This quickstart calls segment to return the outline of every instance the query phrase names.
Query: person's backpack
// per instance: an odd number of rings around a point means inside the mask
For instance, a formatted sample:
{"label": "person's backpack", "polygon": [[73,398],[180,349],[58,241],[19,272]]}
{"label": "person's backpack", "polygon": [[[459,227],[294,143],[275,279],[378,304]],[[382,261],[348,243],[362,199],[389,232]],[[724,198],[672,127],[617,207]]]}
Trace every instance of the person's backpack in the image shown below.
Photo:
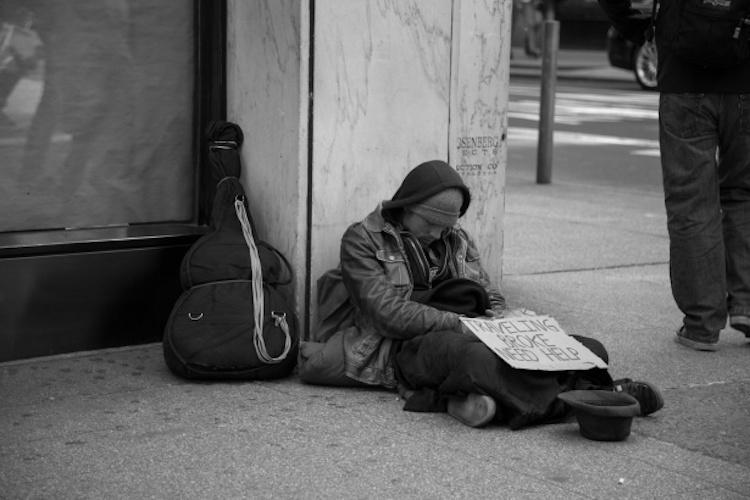
{"label": "person's backpack", "polygon": [[[185,254],[181,266],[181,281],[184,290],[176,302],[166,324],[162,342],[165,362],[173,374],[190,379],[231,379],[254,380],[279,378],[289,375],[296,365],[299,341],[296,316],[287,298],[279,287],[292,281],[291,267],[283,255],[270,245],[256,240],[254,224],[249,212],[244,190],[239,180],[237,149],[241,144],[241,132],[235,124],[229,126],[209,128],[212,149],[209,153],[215,168],[224,177],[218,182],[211,213],[210,231],[198,239]],[[235,131],[234,140],[220,140],[212,131],[221,136]]]}
{"label": "person's backpack", "polygon": [[684,61],[707,68],[729,68],[750,60],[750,0],[674,0],[670,1],[654,0],[652,23],[656,24],[656,35],[670,51]]}

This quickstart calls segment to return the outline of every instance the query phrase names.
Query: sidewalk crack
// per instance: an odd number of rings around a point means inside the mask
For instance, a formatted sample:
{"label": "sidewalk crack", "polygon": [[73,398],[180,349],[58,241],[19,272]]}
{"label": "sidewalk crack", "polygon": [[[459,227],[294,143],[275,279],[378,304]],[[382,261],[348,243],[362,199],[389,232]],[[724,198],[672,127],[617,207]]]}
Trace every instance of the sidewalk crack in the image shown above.
{"label": "sidewalk crack", "polygon": [[579,268],[543,271],[539,271],[527,273],[508,273],[503,276],[525,276],[544,275],[557,274],[581,272],[612,270],[632,268],[636,267],[659,266],[668,264],[668,261],[653,261],[655,262],[650,262],[627,264],[623,264],[607,266],[602,266]]}

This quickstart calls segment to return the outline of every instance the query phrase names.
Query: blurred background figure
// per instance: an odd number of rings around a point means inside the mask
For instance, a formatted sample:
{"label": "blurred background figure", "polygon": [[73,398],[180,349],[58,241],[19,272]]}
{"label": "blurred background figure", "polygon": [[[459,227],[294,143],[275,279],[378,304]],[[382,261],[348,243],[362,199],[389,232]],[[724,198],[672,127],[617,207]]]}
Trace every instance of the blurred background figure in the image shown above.
{"label": "blurred background figure", "polygon": [[28,132],[23,165],[19,179],[23,185],[34,184],[44,174],[47,157],[54,132],[60,131],[70,135],[71,140],[67,157],[54,176],[60,193],[65,196],[71,196],[86,179],[88,170],[101,165],[121,165],[126,163],[127,147],[115,139],[118,132],[123,134],[123,125],[131,123],[132,89],[128,31],[129,4],[124,0],[61,2],[36,0],[37,29],[44,46],[45,71],[43,93]]}
{"label": "blurred background figure", "polygon": [[32,11],[19,2],[5,1],[0,4],[0,128],[14,128],[18,125],[6,112],[9,97],[13,92],[21,79],[36,68],[38,60],[37,51],[41,43],[33,29],[34,19]]}
{"label": "blurred background figure", "polygon": [[193,40],[194,13],[192,0],[177,0],[167,3],[157,0],[0,0],[0,103],[7,123],[0,126],[0,166],[5,180],[0,185],[0,232],[112,226],[190,219],[195,189],[191,151],[193,90],[195,75]]}
{"label": "blurred background figure", "polygon": [[527,56],[536,58],[540,56],[541,52],[543,32],[543,18],[544,4],[543,0],[519,0],[520,19],[523,27],[524,35],[524,51]]}

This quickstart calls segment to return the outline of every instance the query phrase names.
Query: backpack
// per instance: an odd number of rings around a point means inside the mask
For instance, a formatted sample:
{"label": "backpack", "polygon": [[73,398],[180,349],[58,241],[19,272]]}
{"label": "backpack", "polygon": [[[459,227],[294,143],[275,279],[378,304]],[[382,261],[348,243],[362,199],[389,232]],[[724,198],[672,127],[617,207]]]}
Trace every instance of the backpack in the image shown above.
{"label": "backpack", "polygon": [[[218,171],[227,174],[218,182],[212,207],[209,231],[198,239],[184,255],[180,269],[180,277],[183,291],[173,307],[165,327],[162,344],[165,363],[174,374],[184,378],[208,380],[223,379],[255,380],[280,378],[289,375],[296,365],[299,341],[296,316],[281,287],[292,282],[292,269],[282,254],[269,244],[256,240],[254,223],[249,211],[244,190],[238,178],[231,174],[239,174],[237,149],[241,143],[241,132],[238,141],[221,141],[212,136],[210,156],[220,165]],[[236,166],[228,168],[227,162]]]}
{"label": "backpack", "polygon": [[652,18],[652,27],[661,16],[658,26],[658,36],[663,44],[674,54],[683,60],[702,67],[721,69],[736,66],[750,60],[750,0],[674,0],[658,7],[659,0],[654,0]]}

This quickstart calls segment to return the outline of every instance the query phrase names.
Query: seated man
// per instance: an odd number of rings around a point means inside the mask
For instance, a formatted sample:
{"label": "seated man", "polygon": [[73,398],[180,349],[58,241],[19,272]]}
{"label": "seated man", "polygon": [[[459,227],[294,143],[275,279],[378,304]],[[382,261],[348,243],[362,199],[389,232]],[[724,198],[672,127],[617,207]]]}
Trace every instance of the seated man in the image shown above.
{"label": "seated man", "polygon": [[[458,173],[444,161],[424,162],[409,172],[391,200],[385,201],[362,221],[351,225],[342,237],[340,267],[326,273],[318,282],[319,324],[313,337],[321,342],[303,342],[300,349],[299,372],[302,382],[315,384],[398,388],[406,400],[405,409],[416,411],[445,411],[467,425],[478,427],[495,420],[515,428],[558,420],[568,415],[570,409],[556,397],[562,391],[589,388],[623,390],[638,398],[643,416],[663,407],[662,396],[649,384],[625,379],[616,384],[605,369],[566,372],[549,372],[515,369],[503,361],[464,326],[459,316],[503,316],[506,301],[483,268],[474,241],[457,223],[471,202],[470,192]],[[602,345],[590,338],[576,338],[607,362],[607,354]]]}

